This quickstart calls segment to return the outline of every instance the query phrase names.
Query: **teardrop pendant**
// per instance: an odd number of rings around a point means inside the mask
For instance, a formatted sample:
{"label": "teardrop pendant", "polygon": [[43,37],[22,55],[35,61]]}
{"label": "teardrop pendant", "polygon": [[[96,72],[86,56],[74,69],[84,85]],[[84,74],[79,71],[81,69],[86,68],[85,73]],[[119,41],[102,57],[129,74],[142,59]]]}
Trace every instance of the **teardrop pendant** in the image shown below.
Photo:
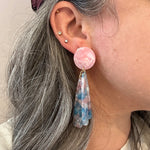
{"label": "teardrop pendant", "polygon": [[93,118],[92,117],[91,103],[90,100],[89,88],[86,72],[85,70],[82,70],[80,74],[78,82],[76,91],[74,107],[73,116],[74,116],[73,119],[73,125],[76,127],[81,128],[83,126],[87,126],[89,123],[89,119]]}

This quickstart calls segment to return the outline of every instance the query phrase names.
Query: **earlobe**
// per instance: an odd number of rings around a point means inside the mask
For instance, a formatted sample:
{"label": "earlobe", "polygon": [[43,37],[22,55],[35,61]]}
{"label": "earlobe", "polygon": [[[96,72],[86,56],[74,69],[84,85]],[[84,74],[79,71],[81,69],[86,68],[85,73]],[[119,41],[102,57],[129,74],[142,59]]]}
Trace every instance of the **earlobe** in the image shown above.
{"label": "earlobe", "polygon": [[58,2],[54,7],[51,13],[50,19],[50,23],[54,33],[56,37],[64,48],[68,50],[74,54],[77,48],[85,46],[88,47],[90,46],[90,39],[87,31],[85,30],[88,30],[88,24],[85,20],[83,15],[81,15],[77,9],[76,9],[72,3],[64,1],[60,1],[62,2]]}

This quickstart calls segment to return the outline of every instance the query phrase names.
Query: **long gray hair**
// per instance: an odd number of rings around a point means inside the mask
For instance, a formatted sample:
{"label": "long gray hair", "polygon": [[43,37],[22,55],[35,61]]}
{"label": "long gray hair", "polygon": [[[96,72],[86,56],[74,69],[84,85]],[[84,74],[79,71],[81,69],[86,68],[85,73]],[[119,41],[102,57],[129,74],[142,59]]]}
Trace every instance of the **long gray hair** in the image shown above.
{"label": "long gray hair", "polygon": [[[82,150],[86,149],[92,129],[93,119],[90,121],[89,125],[80,129],[74,127],[72,123],[73,119],[72,111],[74,102],[75,92],[77,84],[78,76],[73,60],[73,54],[63,48],[55,37],[49,22],[49,17],[53,7],[58,1],[54,0],[45,0],[42,6],[31,20],[26,23],[22,35],[19,37],[10,60],[8,67],[8,74],[7,78],[8,86],[8,93],[11,101],[15,108],[13,131],[12,150]],[[108,0],[67,0],[75,5],[75,6],[81,13],[92,16],[98,14],[105,6],[109,7],[107,4]],[[137,146],[140,141],[140,135],[134,122],[134,118],[135,116],[143,119],[145,124],[149,125],[150,123],[148,112],[144,111],[139,112],[133,112],[131,119],[132,121],[132,129],[129,135],[133,137],[134,145],[134,150],[138,150]],[[138,138],[133,135],[139,134]]]}

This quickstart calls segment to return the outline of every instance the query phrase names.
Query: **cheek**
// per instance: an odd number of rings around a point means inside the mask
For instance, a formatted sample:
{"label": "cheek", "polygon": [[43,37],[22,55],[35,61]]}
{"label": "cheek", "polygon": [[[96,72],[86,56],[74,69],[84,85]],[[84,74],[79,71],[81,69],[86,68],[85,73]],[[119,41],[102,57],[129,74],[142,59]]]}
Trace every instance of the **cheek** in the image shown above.
{"label": "cheek", "polygon": [[[98,68],[101,72],[106,78],[113,86],[115,88],[123,94],[123,95],[130,96],[132,100],[138,101],[140,103],[144,101],[144,103],[150,107],[150,46],[147,42],[147,40],[145,41],[145,36],[146,36],[150,38],[150,34],[148,35],[142,36],[141,33],[137,33],[137,29],[134,33],[134,29],[132,29],[132,35],[130,31],[130,26],[128,32],[118,32],[116,36],[114,36],[111,38],[105,35],[100,31],[96,30],[96,32],[93,32],[93,38],[92,38],[95,52],[97,57],[97,61],[96,63]],[[146,31],[142,31],[143,33]]]}

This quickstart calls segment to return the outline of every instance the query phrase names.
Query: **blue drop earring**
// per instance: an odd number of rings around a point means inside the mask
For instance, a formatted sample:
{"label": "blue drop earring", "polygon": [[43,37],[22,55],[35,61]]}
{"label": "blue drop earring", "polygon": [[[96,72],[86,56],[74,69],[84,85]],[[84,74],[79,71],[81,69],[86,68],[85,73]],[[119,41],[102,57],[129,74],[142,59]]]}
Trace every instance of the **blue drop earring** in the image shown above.
{"label": "blue drop earring", "polygon": [[74,61],[76,66],[81,69],[81,70],[78,81],[76,90],[74,106],[73,113],[73,125],[78,128],[80,128],[89,124],[89,121],[92,117],[92,113],[90,97],[88,81],[86,71],[87,70],[94,66],[95,60],[95,54],[90,48],[86,47],[80,47],[82,48],[78,48],[74,55]]}

